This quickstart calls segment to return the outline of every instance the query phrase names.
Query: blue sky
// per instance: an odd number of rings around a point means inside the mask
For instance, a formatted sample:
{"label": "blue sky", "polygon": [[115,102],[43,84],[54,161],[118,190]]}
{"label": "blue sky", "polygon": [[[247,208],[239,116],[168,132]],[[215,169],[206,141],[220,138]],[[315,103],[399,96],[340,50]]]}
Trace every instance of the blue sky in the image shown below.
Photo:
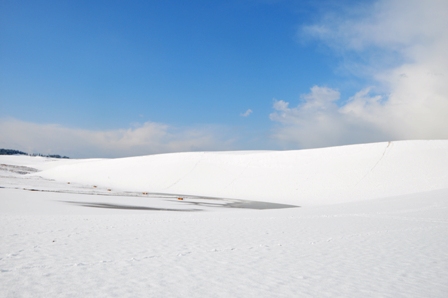
{"label": "blue sky", "polygon": [[[178,151],[258,149],[297,149],[376,141],[416,138],[447,138],[443,120],[446,115],[446,90],[439,86],[440,77],[421,85],[422,97],[406,103],[408,107],[398,111],[391,108],[406,97],[406,86],[393,80],[403,74],[420,82],[418,75],[430,71],[444,75],[446,59],[427,61],[430,55],[439,55],[447,48],[446,37],[436,43],[446,32],[447,3],[435,0],[422,7],[419,1],[315,1],[259,1],[255,0],[215,1],[8,1],[0,0],[0,130],[0,147],[84,157],[112,157]],[[403,114],[423,123],[423,130],[402,122]],[[429,111],[422,114],[428,96],[434,98]],[[414,26],[416,14],[425,25],[423,29]],[[426,128],[425,120],[435,118],[438,122]]]}

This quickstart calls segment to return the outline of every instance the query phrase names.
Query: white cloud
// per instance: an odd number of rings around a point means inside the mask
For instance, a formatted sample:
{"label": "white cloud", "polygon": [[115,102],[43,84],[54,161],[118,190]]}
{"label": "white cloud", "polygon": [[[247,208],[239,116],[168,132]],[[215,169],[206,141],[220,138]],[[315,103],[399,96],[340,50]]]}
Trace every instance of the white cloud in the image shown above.
{"label": "white cloud", "polygon": [[29,153],[58,154],[81,158],[86,157],[117,157],[141,155],[168,152],[226,149],[232,148],[232,140],[225,139],[215,128],[199,128],[177,129],[164,124],[148,122],[136,127],[124,129],[97,131],[69,128],[54,124],[36,124],[13,119],[0,119],[0,148],[16,149]]}
{"label": "white cloud", "polygon": [[240,116],[244,117],[248,117],[251,113],[252,114],[253,111],[250,109],[247,110],[243,113],[240,114]]}
{"label": "white cloud", "polygon": [[[281,100],[274,102],[274,112],[270,114],[270,119],[281,124],[275,130],[274,137],[288,147],[295,147],[306,148],[348,144],[356,142],[363,142],[378,141],[385,137],[384,133],[377,129],[368,121],[358,117],[352,110],[356,110],[360,101],[365,100],[367,90],[364,90],[354,96],[347,105],[341,108],[336,103],[340,96],[339,92],[330,88],[325,87],[313,86],[309,94],[302,95],[302,103],[296,107],[290,108],[289,103]],[[379,98],[369,98],[369,102],[375,103]]]}
{"label": "white cloud", "polygon": [[[274,131],[273,137],[279,139],[289,146],[311,147],[384,140],[407,139],[427,139],[448,138],[448,32],[448,2],[444,0],[421,1],[415,0],[390,0],[375,2],[371,7],[355,10],[342,16],[326,15],[320,23],[304,28],[306,32],[321,40],[346,58],[356,56],[363,59],[352,59],[344,66],[359,69],[359,61],[363,61],[363,75],[368,75],[374,83],[371,87],[360,91],[342,105],[335,104],[339,97],[338,92],[329,88],[314,86],[308,95],[303,96],[304,103],[292,108],[286,102],[278,101],[274,103],[274,112],[270,118],[280,124]],[[372,89],[382,94],[377,96],[369,95]]]}

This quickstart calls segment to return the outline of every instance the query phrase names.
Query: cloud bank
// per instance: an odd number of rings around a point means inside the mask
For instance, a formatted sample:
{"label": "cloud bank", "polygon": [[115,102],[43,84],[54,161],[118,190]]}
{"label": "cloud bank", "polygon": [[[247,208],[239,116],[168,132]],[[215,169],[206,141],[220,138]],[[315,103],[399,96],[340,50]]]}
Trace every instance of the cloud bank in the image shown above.
{"label": "cloud bank", "polygon": [[224,138],[221,129],[207,128],[196,128],[178,129],[164,124],[148,122],[132,128],[124,129],[97,131],[69,128],[54,124],[38,124],[12,119],[0,119],[0,148],[17,149],[28,153],[59,154],[77,158],[98,157],[121,157],[152,154],[156,153],[190,151],[226,149],[231,149],[233,140]]}
{"label": "cloud bank", "polygon": [[302,95],[300,105],[291,108],[288,103],[280,100],[274,102],[274,111],[269,117],[279,125],[274,129],[273,137],[288,147],[315,147],[377,141],[409,139],[448,139],[448,47],[448,2],[443,0],[420,1],[416,0],[389,0],[376,2],[370,7],[361,9],[357,8],[338,16],[328,14],[319,23],[303,28],[303,32],[317,38],[349,62],[343,65],[355,73],[370,78],[373,84],[358,92],[347,100],[341,99],[338,91],[327,87],[313,86],[309,94]]}

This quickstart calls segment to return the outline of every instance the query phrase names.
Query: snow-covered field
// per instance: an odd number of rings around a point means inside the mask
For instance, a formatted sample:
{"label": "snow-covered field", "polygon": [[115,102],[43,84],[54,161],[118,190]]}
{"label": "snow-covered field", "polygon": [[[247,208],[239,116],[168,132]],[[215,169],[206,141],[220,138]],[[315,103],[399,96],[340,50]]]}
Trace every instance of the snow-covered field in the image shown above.
{"label": "snow-covered field", "polygon": [[16,156],[0,156],[0,297],[9,297],[325,297],[448,297],[448,141],[404,141],[295,151],[206,152],[167,154],[129,158],[93,160],[57,160],[38,157]]}

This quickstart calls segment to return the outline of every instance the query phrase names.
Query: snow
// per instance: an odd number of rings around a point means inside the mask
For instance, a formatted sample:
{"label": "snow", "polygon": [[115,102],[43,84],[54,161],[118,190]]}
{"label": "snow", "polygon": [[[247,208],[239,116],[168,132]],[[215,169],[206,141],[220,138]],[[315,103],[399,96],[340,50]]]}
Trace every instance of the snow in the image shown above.
{"label": "snow", "polygon": [[167,154],[69,164],[49,169],[35,175],[62,181],[75,182],[86,184],[92,183],[106,187],[145,192],[167,193],[273,202],[303,206],[329,204],[413,193],[440,189],[448,187],[448,141],[404,141],[336,147],[315,150],[244,152],[202,152]]}
{"label": "snow", "polygon": [[[0,291],[2,297],[84,296],[89,297],[331,297],[446,297],[448,288],[448,141],[404,141],[296,151],[209,152],[168,154],[108,160],[59,160],[22,156],[0,156]],[[301,207],[289,208],[277,204],[288,204]],[[264,205],[252,201],[273,203]]]}

